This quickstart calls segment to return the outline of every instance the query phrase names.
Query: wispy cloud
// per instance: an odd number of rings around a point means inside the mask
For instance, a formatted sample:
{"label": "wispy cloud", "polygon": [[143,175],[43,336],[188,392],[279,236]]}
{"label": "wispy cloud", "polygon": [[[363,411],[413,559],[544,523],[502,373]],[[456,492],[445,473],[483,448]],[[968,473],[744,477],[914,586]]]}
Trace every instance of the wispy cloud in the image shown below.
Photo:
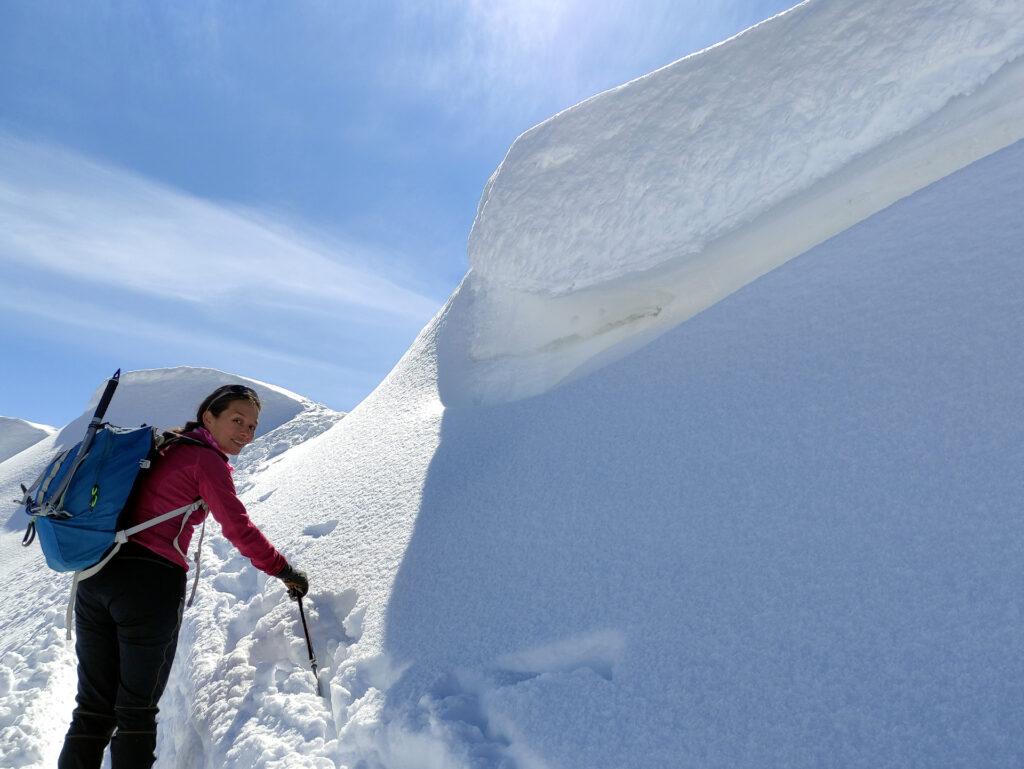
{"label": "wispy cloud", "polygon": [[510,110],[518,111],[523,101],[537,97],[540,83],[546,83],[548,90],[561,90],[572,73],[554,61],[571,59],[572,39],[565,39],[566,23],[577,0],[505,0],[457,2],[450,0],[435,0],[407,7],[402,22],[405,33],[404,43],[396,52],[394,69],[396,80],[414,78],[420,86],[437,93],[454,111],[469,107],[485,115],[505,117]]}
{"label": "wispy cloud", "polygon": [[373,265],[378,256],[369,247],[338,242],[303,233],[265,213],[241,210],[198,198],[121,169],[105,165],[68,150],[0,133],[0,262],[16,263],[62,276],[162,298],[188,302],[236,302],[249,313],[263,305],[292,305],[320,313],[363,309],[409,321],[428,319],[439,306],[438,299],[422,295],[374,272]]}
{"label": "wispy cloud", "polygon": [[[57,302],[46,292],[22,287],[16,292],[0,292],[0,309],[10,313],[36,317],[58,327],[70,327],[83,346],[89,338],[96,339],[98,344],[114,335],[128,337],[139,343],[150,345],[157,344],[191,358],[215,358],[229,349],[234,357],[240,356],[292,366],[336,373],[358,381],[366,377],[364,372],[337,363],[326,357],[319,358],[291,353],[270,346],[254,344],[230,335],[207,329],[202,332],[119,310],[110,307],[66,297]],[[66,328],[56,333],[62,337],[68,332]]]}
{"label": "wispy cloud", "polygon": [[596,4],[585,0],[433,0],[412,5],[405,15],[407,40],[395,57],[400,78],[418,78],[422,85],[441,94],[451,109],[482,111],[488,117],[537,119],[715,43],[797,2],[792,0],[610,0]]}

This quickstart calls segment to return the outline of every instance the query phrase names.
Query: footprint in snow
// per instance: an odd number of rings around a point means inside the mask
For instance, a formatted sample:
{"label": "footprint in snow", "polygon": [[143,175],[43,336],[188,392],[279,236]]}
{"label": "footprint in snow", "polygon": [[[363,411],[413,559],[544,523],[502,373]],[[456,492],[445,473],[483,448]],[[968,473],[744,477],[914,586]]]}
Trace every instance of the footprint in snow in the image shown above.
{"label": "footprint in snow", "polygon": [[625,654],[626,640],[624,633],[614,629],[586,633],[509,653],[495,660],[494,664],[478,670],[465,669],[452,672],[438,679],[420,703],[424,717],[442,722],[449,733],[457,735],[473,758],[473,766],[482,769],[516,769],[520,766],[500,722],[493,722],[484,703],[493,692],[508,687],[516,687],[544,675],[564,676],[571,680],[580,674],[597,676],[609,682],[613,681],[616,668]]}
{"label": "footprint in snow", "polygon": [[307,526],[303,529],[303,533],[308,536],[316,538],[329,534],[338,526],[338,520],[330,520],[320,523]]}
{"label": "footprint in snow", "polygon": [[624,656],[626,641],[624,634],[619,630],[609,629],[579,635],[507,654],[499,658],[494,672],[497,685],[514,685],[545,673],[556,674],[570,673],[577,670],[587,669],[608,681],[612,681],[615,669]]}

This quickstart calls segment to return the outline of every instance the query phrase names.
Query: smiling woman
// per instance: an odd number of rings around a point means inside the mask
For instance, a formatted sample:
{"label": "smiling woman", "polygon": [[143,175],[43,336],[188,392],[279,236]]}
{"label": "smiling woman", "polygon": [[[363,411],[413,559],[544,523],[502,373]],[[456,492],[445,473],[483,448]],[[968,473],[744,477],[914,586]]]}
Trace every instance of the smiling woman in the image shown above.
{"label": "smiling woman", "polygon": [[203,427],[210,433],[222,451],[227,454],[237,455],[255,437],[261,403],[255,391],[243,385],[226,385],[212,392],[200,406],[197,413],[198,422],[191,422],[185,427],[185,432]]}
{"label": "smiling woman", "polygon": [[211,416],[208,412],[204,417],[204,426],[213,436],[221,449],[228,454],[237,454],[249,443],[253,440],[258,422],[258,411],[254,405],[241,401],[234,401],[229,410],[216,417]]}
{"label": "smiling woman", "polygon": [[[112,769],[145,769],[155,761],[156,714],[175,654],[185,595],[186,554],[194,529],[211,511],[228,540],[259,569],[282,580],[293,596],[306,595],[309,583],[304,573],[293,568],[253,523],[236,493],[226,455],[236,455],[253,440],[261,407],[259,396],[248,386],[234,384],[218,387],[200,403],[196,416],[170,442],[139,483],[123,514],[128,529],[197,502],[200,506],[180,522],[174,517],[138,532],[118,551],[105,567],[79,586],[75,599],[76,651],[79,661],[76,705],[58,764],[60,769],[98,769],[109,741]],[[196,557],[197,572],[203,537],[201,530]]]}

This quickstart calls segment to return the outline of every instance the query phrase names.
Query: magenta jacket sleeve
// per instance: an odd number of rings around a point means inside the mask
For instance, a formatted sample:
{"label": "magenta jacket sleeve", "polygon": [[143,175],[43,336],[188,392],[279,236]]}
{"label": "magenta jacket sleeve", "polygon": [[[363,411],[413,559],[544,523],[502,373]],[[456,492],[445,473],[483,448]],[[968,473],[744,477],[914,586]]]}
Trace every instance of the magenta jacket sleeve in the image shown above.
{"label": "magenta jacket sleeve", "polygon": [[207,504],[228,540],[259,569],[272,576],[279,574],[285,568],[286,560],[251,520],[243,503],[239,500],[227,465],[211,452],[203,451],[197,479],[200,495]]}

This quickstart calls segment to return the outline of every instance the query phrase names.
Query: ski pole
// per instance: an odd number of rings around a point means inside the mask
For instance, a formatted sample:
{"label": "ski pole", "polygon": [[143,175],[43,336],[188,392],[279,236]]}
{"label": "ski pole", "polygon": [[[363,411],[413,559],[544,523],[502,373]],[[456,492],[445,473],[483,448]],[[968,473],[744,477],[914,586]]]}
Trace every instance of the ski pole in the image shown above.
{"label": "ski pole", "polygon": [[297,595],[294,597],[298,604],[301,621],[304,633],[310,662],[312,670],[316,683],[316,691],[318,696],[323,696],[317,672],[317,662],[310,638],[309,632],[304,612],[302,597]]}

